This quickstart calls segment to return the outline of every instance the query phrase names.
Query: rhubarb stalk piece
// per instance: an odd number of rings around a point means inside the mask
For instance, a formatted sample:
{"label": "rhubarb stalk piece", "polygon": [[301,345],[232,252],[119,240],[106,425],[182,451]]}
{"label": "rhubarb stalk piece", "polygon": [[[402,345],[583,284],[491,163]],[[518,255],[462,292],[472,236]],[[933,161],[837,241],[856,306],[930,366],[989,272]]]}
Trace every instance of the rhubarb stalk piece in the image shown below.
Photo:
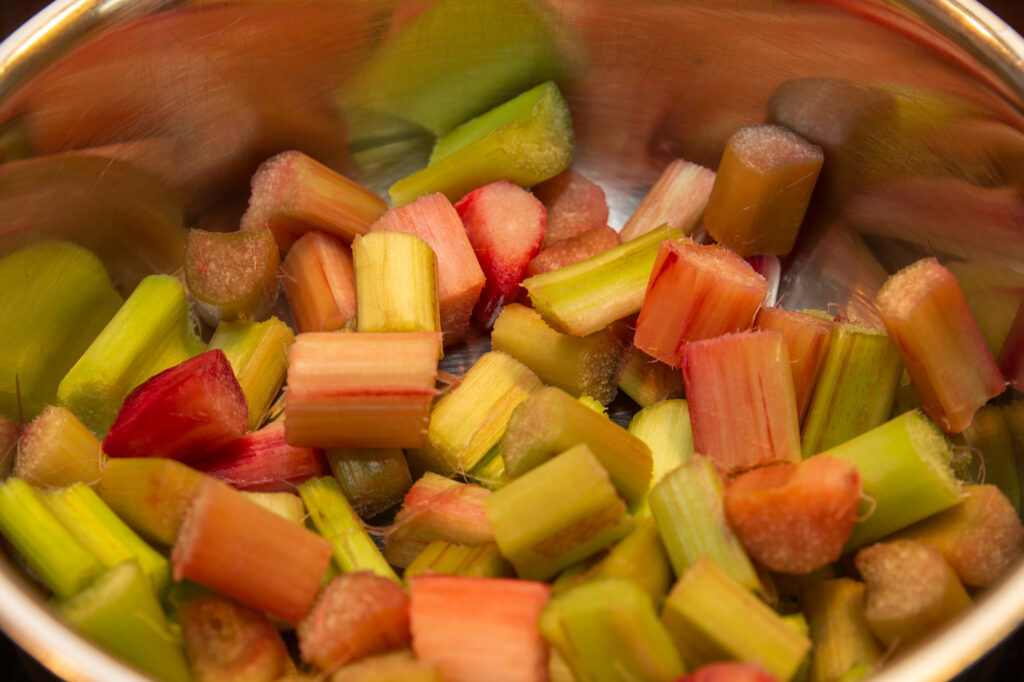
{"label": "rhubarb stalk piece", "polygon": [[177,461],[164,458],[111,459],[104,468],[97,489],[99,495],[126,523],[145,538],[166,546],[173,545],[186,513],[199,486],[207,476]]}
{"label": "rhubarb stalk piece", "polygon": [[148,378],[199,354],[204,346],[192,330],[185,290],[179,281],[169,275],[152,275],[142,280],[123,305],[61,381],[57,391],[59,404],[69,409],[92,431],[99,436],[106,434],[129,392]]}
{"label": "rhubarb stalk piece", "polygon": [[877,294],[877,302],[885,324],[906,366],[912,382],[921,399],[923,408],[947,433],[959,433],[969,426],[974,414],[981,405],[1004,391],[1006,385],[969,310],[966,300],[954,276],[933,257],[919,261],[893,275]]}
{"label": "rhubarb stalk piece", "polygon": [[577,397],[587,394],[603,404],[610,404],[617,391],[615,377],[624,351],[616,336],[609,330],[599,331],[584,338],[560,333],[551,328],[536,311],[519,304],[510,304],[505,307],[495,321],[491,341],[493,349],[508,353],[534,371],[543,382],[560,388]]}
{"label": "rhubarb stalk piece", "polygon": [[368,571],[398,583],[398,578],[366,531],[359,517],[345,498],[335,480],[329,476],[307,480],[298,486],[298,491],[308,511],[313,525],[321,536],[332,542],[334,562],[345,573]]}
{"label": "rhubarb stalk piece", "polygon": [[526,366],[507,353],[493,350],[480,357],[469,370],[458,385],[440,399],[431,412],[426,446],[416,451],[415,456],[432,470],[444,474],[463,473],[472,469],[503,436],[513,411],[542,385],[540,379]]}
{"label": "rhubarb stalk piece", "polygon": [[477,188],[462,198],[455,206],[486,278],[486,283],[474,311],[474,320],[483,328],[490,328],[503,306],[515,298],[530,261],[536,254],[545,232],[546,210],[543,204],[530,193],[503,179]]}
{"label": "rhubarb stalk piece", "polygon": [[999,489],[991,485],[972,485],[963,487],[963,502],[899,532],[898,538],[913,540],[936,548],[956,572],[963,584],[974,587],[986,587],[995,582],[1024,551],[1024,531],[1016,511]]}
{"label": "rhubarb stalk piece", "polygon": [[707,454],[719,470],[729,473],[777,462],[794,462],[800,460],[800,442],[795,399],[788,354],[782,335],[776,332],[756,331],[729,335],[688,344],[683,347],[682,364],[696,451]]}
{"label": "rhubarb stalk piece", "polygon": [[485,284],[485,276],[474,253],[461,219],[449,199],[440,194],[431,194],[409,204],[390,210],[371,227],[372,231],[389,230],[409,233],[421,238],[433,249],[437,264],[437,284],[441,329],[445,334],[445,345],[459,341],[468,333],[471,315]]}
{"label": "rhubarb stalk piece", "polygon": [[679,230],[662,226],[633,241],[625,243],[586,260],[558,270],[533,276],[523,282],[534,307],[555,330],[578,336],[585,336],[598,331],[615,321],[640,311],[645,291],[658,255],[661,242],[682,236]]}
{"label": "rhubarb stalk piece", "polygon": [[867,587],[865,614],[869,626],[882,643],[888,646],[911,644],[951,619],[970,606],[971,601],[959,579],[937,549],[911,540],[894,540],[875,544],[860,550],[855,559],[857,569],[865,580]]}
{"label": "rhubarb stalk piece", "polygon": [[214,348],[148,379],[129,394],[103,442],[103,449],[110,457],[163,457],[171,459],[199,459],[207,453],[245,434],[249,413],[244,394],[224,353]]}
{"label": "rhubarb stalk piece", "polygon": [[682,159],[676,159],[667,166],[621,230],[621,238],[625,242],[635,239],[664,224],[680,229],[684,235],[690,235],[700,222],[705,212],[715,179],[715,172]]}
{"label": "rhubarb stalk piece", "polygon": [[887,334],[880,330],[851,323],[841,323],[835,328],[806,413],[801,434],[803,456],[808,457],[849,440],[881,424],[890,416],[901,371],[899,353]]}
{"label": "rhubarb stalk piece", "polygon": [[683,574],[669,593],[661,613],[661,618],[684,659],[691,665],[700,665],[712,661],[731,660],[754,662],[782,681],[789,681],[797,670],[810,648],[810,640],[794,629],[768,606],[733,580],[710,559],[705,558],[700,560]]}
{"label": "rhubarb stalk piece", "polygon": [[550,592],[550,587],[542,583],[520,580],[433,575],[417,577],[410,583],[410,618],[413,648],[418,659],[439,663],[445,682],[476,682],[485,679],[495,682],[542,682],[547,679],[548,645],[537,629],[537,623]]}
{"label": "rhubarb stalk piece", "polygon": [[0,342],[0,415],[23,423],[34,419],[46,405],[56,403],[59,382],[116,313],[122,302],[100,260],[89,251],[71,243],[47,241],[29,246],[0,258],[0,289],[4,294],[0,307],[0,319],[4,320],[5,331]]}
{"label": "rhubarb stalk piece", "polygon": [[609,226],[600,226],[543,247],[529,263],[526,272],[528,277],[560,269],[583,261],[605,252],[621,244],[619,233]]}
{"label": "rhubarb stalk piece", "polygon": [[609,209],[604,191],[600,186],[573,170],[569,169],[533,187],[533,195],[543,204],[547,211],[547,222],[541,245],[547,247],[561,241],[575,237],[583,233],[606,226],[608,221]]}
{"label": "rhubarb stalk piece", "polygon": [[650,448],[652,455],[652,470],[651,487],[656,486],[666,475],[686,463],[694,452],[692,431],[688,403],[680,398],[661,401],[644,407],[633,416],[628,428],[629,432],[641,440]]}
{"label": "rhubarb stalk piece", "polygon": [[749,264],[731,251],[720,245],[700,245],[686,238],[661,243],[637,321],[634,343],[638,349],[673,367],[681,367],[683,348],[687,343],[742,331],[749,328],[768,291],[768,284]]}
{"label": "rhubarb stalk piece", "polygon": [[52,592],[59,598],[68,598],[80,592],[104,571],[104,567],[94,553],[84,547],[69,529],[65,527],[47,507],[40,493],[22,479],[12,477],[0,483],[0,532]]}
{"label": "rhubarb stalk piece", "polygon": [[548,386],[537,390],[513,412],[500,447],[507,475],[511,478],[519,477],[541,465],[551,458],[579,444],[585,444],[600,463],[621,495],[629,502],[643,498],[650,486],[653,466],[651,452],[646,444],[601,414],[596,413],[560,389]]}
{"label": "rhubarb stalk piece", "polygon": [[285,408],[286,439],[290,444],[314,447],[417,447],[425,443],[431,403],[436,392],[434,388],[441,337],[437,332],[406,332],[402,333],[352,334],[318,333],[299,334],[292,348],[287,378],[288,396]]}
{"label": "rhubarb stalk piece", "polygon": [[616,382],[620,389],[642,407],[650,406],[664,400],[676,399],[684,397],[684,386],[681,373],[675,368],[658,361],[632,346],[628,351],[628,358],[618,371]]}
{"label": "rhubarb stalk piece", "polygon": [[331,682],[445,682],[439,666],[436,662],[417,660],[408,649],[364,658],[345,666],[331,677]]}
{"label": "rhubarb stalk piece", "polygon": [[433,541],[442,540],[469,546],[478,546],[494,542],[494,535],[483,504],[492,492],[478,485],[462,483],[428,472],[415,482],[406,495],[392,525],[387,532],[384,555],[392,565],[405,568]]}
{"label": "rhubarb stalk piece", "polygon": [[796,575],[809,573],[827,566],[838,559],[853,529],[862,493],[861,478],[856,468],[848,461],[822,456],[815,456],[795,464],[786,463],[745,472],[732,480],[726,490],[724,500],[725,515],[743,546],[759,564],[775,572]]}
{"label": "rhubarb stalk piece", "polygon": [[223,481],[239,490],[263,492],[291,492],[294,486],[311,478],[328,475],[329,471],[323,452],[315,448],[294,446],[286,443],[284,422],[277,421],[270,424],[257,431],[250,432],[198,458],[189,460],[195,468]]}
{"label": "rhubarb stalk piece", "polygon": [[860,474],[864,499],[858,512],[859,519],[845,548],[847,552],[873,542],[929,516],[959,503],[963,499],[960,487],[948,465],[952,456],[950,446],[940,430],[919,411],[910,411],[821,454],[851,462]]}
{"label": "rhubarb stalk piece", "polygon": [[191,678],[184,654],[174,635],[161,607],[144,575],[134,562],[125,562],[109,570],[87,588],[59,605],[58,610],[63,619],[88,639],[162,682],[189,682]]}
{"label": "rhubarb stalk piece", "polygon": [[215,330],[207,349],[221,349],[226,356],[244,393],[249,410],[248,427],[250,431],[258,429],[267,416],[273,401],[283,385],[287,368],[288,352],[295,339],[294,332],[283,322],[274,316],[263,322],[222,322]]}
{"label": "rhubarb stalk piece", "polygon": [[264,492],[242,491],[243,496],[267,510],[272,512],[283,518],[299,525],[304,525],[307,515],[306,508],[299,495],[289,492]]}
{"label": "rhubarb stalk piece", "polygon": [[454,202],[475,188],[500,180],[506,180],[527,188],[553,177],[568,167],[572,157],[574,142],[571,118],[568,106],[555,84],[549,80],[461,125],[438,139],[426,168],[402,179],[391,186],[389,193],[394,206],[401,206],[430,193],[441,192]]}
{"label": "rhubarb stalk piece", "polygon": [[811,661],[810,682],[824,682],[843,679],[845,674],[855,666],[873,667],[881,659],[883,651],[870,629],[864,614],[866,587],[863,583],[847,578],[821,581],[807,589],[801,598],[801,604],[809,622],[811,638],[814,644]]}
{"label": "rhubarb stalk piece", "polygon": [[[762,667],[752,663],[730,662],[718,662],[705,664],[686,676],[679,678],[678,682],[778,682],[775,676],[767,672]],[[802,666],[792,679],[797,680],[801,679]],[[845,680],[843,682],[853,682]]]}
{"label": "rhubarb stalk piece", "polygon": [[143,572],[156,595],[162,595],[170,582],[170,565],[167,559],[147,544],[126,525],[98,496],[92,489],[81,483],[45,493],[43,499],[47,507],[84,547],[95,555],[105,568],[111,568],[125,561],[135,561]]}
{"label": "rhubarb stalk piece", "polygon": [[408,566],[402,576],[407,582],[410,578],[423,574],[440,574],[485,577],[515,577],[513,567],[502,558],[496,544],[492,543],[475,546],[465,546],[441,540],[430,543]]}
{"label": "rhubarb stalk piece", "polygon": [[281,265],[282,283],[299,332],[334,331],[343,328],[356,313],[356,299],[353,261],[349,246],[337,237],[320,231],[309,231],[296,241]]}
{"label": "rhubarb stalk piece", "polygon": [[779,307],[761,307],[755,319],[755,328],[760,330],[775,331],[782,333],[789,354],[799,421],[803,423],[817,379],[822,368],[828,351],[835,325],[831,318],[822,313],[789,311]]}
{"label": "rhubarb stalk piece", "polygon": [[752,591],[760,589],[760,580],[737,535],[730,526],[726,516],[723,500],[723,484],[708,458],[702,455],[694,455],[683,465],[668,474],[652,490],[648,497],[651,511],[676,575],[681,575],[703,557],[707,557],[744,588]]}
{"label": "rhubarb stalk piece", "polygon": [[685,672],[684,664],[646,594],[632,581],[614,578],[607,578],[586,583],[554,598],[545,607],[539,619],[539,630],[565,660],[577,678],[584,680],[648,680],[652,682],[675,680]]}
{"label": "rhubarb stalk piece", "polygon": [[786,255],[792,250],[824,159],[821,148],[809,142],[790,130],[778,125],[743,126],[729,138],[719,164],[716,178],[709,197],[704,222],[708,235],[745,258],[754,254]]}
{"label": "rhubarb stalk piece", "polygon": [[1019,305],[1017,313],[998,354],[998,367],[1011,386],[1018,391],[1024,390],[1024,305]]}
{"label": "rhubarb stalk piece", "polygon": [[18,443],[21,432],[21,425],[13,420],[0,415],[0,481],[7,478],[14,466],[15,454],[18,449]]}
{"label": "rhubarb stalk piece", "polygon": [[216,594],[206,594],[185,601],[176,606],[184,647],[195,682],[210,682],[227,679],[239,679],[259,682],[276,680],[295,671],[285,643],[269,618],[263,613]]}
{"label": "rhubarb stalk piece", "polygon": [[329,449],[325,454],[331,471],[338,482],[345,497],[360,516],[365,519],[371,519],[398,504],[412,485],[411,473],[404,453],[398,448]]}
{"label": "rhubarb stalk piece", "polygon": [[37,487],[63,487],[78,482],[94,485],[98,482],[105,460],[99,440],[67,409],[51,405],[47,407],[25,427],[17,443],[17,454],[14,458],[13,474]]}
{"label": "rhubarb stalk piece", "polygon": [[355,235],[366,233],[372,223],[387,210],[387,203],[376,194],[298,151],[288,151],[277,155],[264,162],[253,176],[248,209],[241,219],[241,229],[247,231],[269,229],[277,241],[282,253],[287,252],[302,235],[313,229],[334,235],[346,242],[351,242]]}
{"label": "rhubarb stalk piece", "polygon": [[609,546],[629,533],[633,525],[605,470],[586,445],[578,445],[521,476],[490,495],[483,503],[501,553],[514,565],[519,577],[531,580],[547,580],[565,568]]}
{"label": "rhubarb stalk piece", "polygon": [[192,228],[186,241],[184,270],[188,290],[199,303],[199,312],[210,324],[217,324],[221,321],[242,320],[261,321],[270,315],[278,295],[277,269],[280,263],[280,256],[277,244],[269,231],[250,232],[216,233]]}
{"label": "rhubarb stalk piece", "polygon": [[298,626],[299,645],[303,660],[313,664],[323,672],[329,673],[354,660],[396,649],[407,648],[410,644],[409,619],[409,600],[402,587],[394,582],[368,572],[346,573],[333,578],[324,589],[313,608]]}
{"label": "rhubarb stalk piece", "polygon": [[242,603],[270,613],[291,624],[297,624],[311,607],[331,556],[331,542],[260,507],[219,481],[204,478],[181,527],[171,556],[175,580],[189,579],[219,592]]}
{"label": "rhubarb stalk piece", "polygon": [[1007,416],[1013,414],[1015,409],[1013,403],[1002,406],[996,405],[984,405],[975,415],[971,425],[963,434],[966,443],[980,458],[982,469],[978,476],[979,481],[996,486],[1003,493],[1013,509],[1020,513],[1022,509],[1022,482],[1015,451],[1014,435]]}
{"label": "rhubarb stalk piece", "polygon": [[440,321],[437,288],[437,268],[434,252],[427,243],[415,235],[401,232],[381,230],[356,238],[351,248],[355,270],[357,330],[361,332],[440,332]]}

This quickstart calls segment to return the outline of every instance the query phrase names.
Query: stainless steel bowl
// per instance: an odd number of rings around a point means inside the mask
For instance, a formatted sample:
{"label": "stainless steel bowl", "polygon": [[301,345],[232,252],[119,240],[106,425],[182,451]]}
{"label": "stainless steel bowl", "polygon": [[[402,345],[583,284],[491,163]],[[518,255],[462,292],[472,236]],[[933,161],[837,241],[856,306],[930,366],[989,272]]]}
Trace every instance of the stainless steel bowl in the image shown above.
{"label": "stainless steel bowl", "polygon": [[[880,148],[898,150],[879,163],[896,179],[921,171],[925,198],[894,216],[893,201],[906,208],[905,195],[881,196],[858,175],[822,201],[783,282],[783,293],[793,305],[820,307],[841,302],[851,316],[870,316],[865,279],[829,279],[831,268],[851,253],[820,248],[819,235],[866,236],[876,257],[889,266],[931,250],[1024,273],[1024,40],[974,0],[554,0],[540,24],[555,52],[536,56],[531,36],[516,34],[525,24],[524,2],[507,0],[495,35],[452,36],[449,49],[467,51],[442,79],[446,98],[477,103],[506,98],[527,83],[504,67],[520,58],[533,69],[525,78],[557,75],[573,110],[577,139],[576,167],[603,184],[612,206],[612,225],[621,225],[668,160],[678,155],[714,168],[728,135],[739,125],[763,121],[766,101],[778,83],[796,77],[825,76],[898,85],[903,93],[940,93],[980,125],[935,130],[951,144],[939,168],[918,169],[895,139],[874,139]],[[244,208],[248,177],[260,159],[287,148],[301,149],[380,188],[421,161],[429,133],[403,119],[407,112],[382,106],[358,73],[377,48],[428,3],[424,0],[201,1],[163,0],[57,0],[0,45],[0,159],[16,158],[27,146],[38,158],[0,166],[0,254],[44,234],[76,239],[100,252],[123,290],[149,270],[176,270],[174,247],[185,225],[231,226]],[[124,681],[144,678],[84,641],[54,618],[40,593],[11,557],[0,553],[0,628],[47,667],[69,680]],[[984,593],[970,612],[888,665],[875,680],[945,680],[966,668],[1024,621],[1024,563],[1018,563],[1000,584]],[[967,215],[995,196],[994,219],[964,227],[941,217]],[[413,44],[409,55],[426,57],[427,47]]]}

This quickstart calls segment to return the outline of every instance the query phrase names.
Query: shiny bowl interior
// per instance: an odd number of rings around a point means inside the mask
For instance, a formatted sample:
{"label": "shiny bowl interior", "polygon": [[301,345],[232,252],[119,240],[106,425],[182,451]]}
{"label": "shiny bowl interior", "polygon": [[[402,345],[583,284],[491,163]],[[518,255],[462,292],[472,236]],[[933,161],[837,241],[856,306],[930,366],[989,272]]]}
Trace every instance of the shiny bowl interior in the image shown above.
{"label": "shiny bowl interior", "polygon": [[[897,149],[871,170],[919,180],[915,203],[852,174],[817,204],[796,253],[789,258],[780,293],[790,308],[839,306],[850,318],[872,320],[871,301],[879,264],[891,270],[927,252],[1024,272],[1024,40],[974,0],[549,0],[540,22],[527,23],[527,1],[490,2],[503,30],[450,42],[457,58],[436,90],[455,100],[496,103],[545,78],[557,78],[573,111],[577,150],[573,166],[606,188],[613,227],[621,226],[668,161],[678,156],[714,168],[728,137],[740,125],[763,121],[767,99],[779,83],[796,77],[825,76],[890,86],[965,105],[982,125],[930,130],[951,144],[940,168],[911,164],[895,138],[875,137],[880,149]],[[184,227],[231,228],[244,209],[250,175],[260,160],[285,149],[300,149],[380,190],[424,162],[432,137],[429,129],[405,120],[399,106],[383,114],[375,88],[358,79],[362,66],[430,1],[422,0],[279,0],[57,0],[0,45],[0,142],[0,160],[9,160],[27,143],[35,158],[0,167],[0,255],[42,236],[70,238],[98,251],[124,292],[151,270],[173,272],[180,266],[179,244]],[[136,681],[144,678],[76,636],[49,613],[45,598],[9,556],[0,552],[0,628],[56,674],[71,680]],[[1024,563],[1018,563],[999,585],[984,593],[970,612],[887,665],[875,680],[945,680],[961,672],[1024,621]],[[866,245],[875,262],[852,279],[838,264],[859,256],[851,241]],[[474,354],[466,349],[449,359],[454,372]],[[427,46],[411,45],[409,54],[427,59]],[[965,216],[981,216],[967,227],[956,220]]]}

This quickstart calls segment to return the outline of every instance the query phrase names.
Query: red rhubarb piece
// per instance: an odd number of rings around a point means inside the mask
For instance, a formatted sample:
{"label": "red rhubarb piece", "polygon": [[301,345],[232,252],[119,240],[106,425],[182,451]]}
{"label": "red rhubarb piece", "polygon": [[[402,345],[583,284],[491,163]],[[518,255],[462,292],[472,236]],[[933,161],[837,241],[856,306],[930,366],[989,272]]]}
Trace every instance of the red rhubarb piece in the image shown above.
{"label": "red rhubarb piece", "polygon": [[129,394],[103,442],[103,451],[112,457],[162,457],[180,460],[197,458],[229,442],[245,435],[248,421],[248,408],[244,394],[223,351],[214,348],[149,378]]}
{"label": "red rhubarb piece", "polygon": [[702,245],[686,238],[662,242],[651,274],[638,320],[634,342],[636,347],[659,360],[674,367],[680,367],[682,347],[689,342],[708,339],[749,328],[768,291],[768,284],[747,262],[725,247],[718,245]]}
{"label": "red rhubarb piece", "polygon": [[409,600],[402,588],[393,581],[367,571],[339,575],[331,580],[320,596],[313,608],[297,628],[300,649],[303,660],[315,664],[321,671],[330,672],[354,660],[395,649],[407,648],[410,643],[409,618]]}
{"label": "red rhubarb piece", "polygon": [[633,240],[665,224],[682,230],[687,236],[696,228],[705,212],[716,176],[715,172],[682,159],[676,159],[669,164],[622,228],[621,237],[624,242]]}
{"label": "red rhubarb piece", "polygon": [[602,226],[587,231],[570,238],[562,240],[544,248],[530,261],[526,275],[531,276],[563,268],[595,256],[621,244],[618,233],[610,227]]}
{"label": "red rhubarb piece", "polygon": [[485,283],[485,277],[458,213],[442,193],[422,197],[406,205],[390,210],[374,223],[370,230],[392,230],[410,233],[420,237],[434,250],[437,261],[438,293],[441,323],[445,345],[464,339],[469,329],[471,315]]}
{"label": "red rhubarb piece", "polygon": [[776,678],[756,664],[741,662],[719,662],[705,665],[683,677],[679,678],[674,682],[777,682]]}
{"label": "red rhubarb piece", "polygon": [[818,376],[827,354],[835,324],[832,320],[801,312],[790,311],[777,307],[762,307],[757,314],[754,326],[760,330],[770,330],[780,332],[784,337],[790,359],[799,420],[801,424],[808,408]]}
{"label": "red rhubarb piece", "polygon": [[547,210],[547,225],[542,243],[544,247],[608,224],[609,209],[604,191],[600,186],[573,170],[567,169],[556,176],[537,185],[533,189],[534,196],[541,201]]}
{"label": "red rhubarb piece", "polygon": [[283,421],[276,421],[257,431],[251,432],[189,463],[195,468],[222,480],[236,489],[261,492],[293,492],[296,485],[310,478],[331,475],[323,452],[316,448],[289,445],[285,439],[285,425]]}
{"label": "red rhubarb piece", "polygon": [[708,456],[720,471],[731,473],[777,462],[800,461],[801,451],[795,398],[788,354],[782,335],[777,332],[756,331],[734,334],[688,344],[682,350],[682,371],[689,407],[695,450]]}
{"label": "red rhubarb piece", "polygon": [[338,237],[320,231],[308,231],[296,241],[281,265],[282,284],[299,332],[334,331],[340,329],[356,313],[356,302],[353,259],[349,247]]}
{"label": "red rhubarb piece", "polygon": [[769,569],[783,574],[802,575],[821,568],[838,559],[852,531],[862,493],[861,478],[855,466],[849,462],[824,455],[816,455],[797,464],[781,464],[748,471],[736,477],[726,488],[724,502],[726,515],[737,536],[751,557]]}
{"label": "red rhubarb piece", "polygon": [[474,318],[481,327],[490,328],[504,304],[514,300],[529,263],[536,253],[545,233],[546,209],[536,197],[516,185],[506,181],[498,181],[479,188],[466,195],[454,207],[462,220],[471,244],[486,278],[486,283],[474,310]]}
{"label": "red rhubarb piece", "polygon": [[549,598],[550,586],[534,581],[456,576],[430,575],[415,577],[411,583],[410,617],[414,652],[419,659],[439,662],[445,682],[545,682],[548,678],[548,644],[539,632],[537,624],[541,610]]}

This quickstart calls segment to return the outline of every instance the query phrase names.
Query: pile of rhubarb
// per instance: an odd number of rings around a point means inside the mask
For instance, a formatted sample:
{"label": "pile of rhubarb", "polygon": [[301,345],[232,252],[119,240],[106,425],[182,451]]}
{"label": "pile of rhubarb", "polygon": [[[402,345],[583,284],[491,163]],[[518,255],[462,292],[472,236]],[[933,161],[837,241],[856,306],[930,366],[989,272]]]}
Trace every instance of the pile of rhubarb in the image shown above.
{"label": "pile of rhubarb", "polygon": [[[996,363],[952,271],[928,257],[892,274],[872,300],[878,324],[834,310],[788,310],[776,293],[831,148],[776,101],[770,123],[740,128],[728,141],[716,172],[681,159],[670,162],[621,229],[612,229],[603,188],[571,168],[573,138],[568,107],[554,83],[546,82],[438,137],[428,166],[394,184],[388,200],[296,150],[270,157],[253,176],[250,203],[237,232],[190,232],[182,278],[152,274],[122,301],[96,256],[73,244],[46,242],[0,258],[4,313],[22,339],[50,338],[61,346],[12,356],[19,378],[16,396],[0,395],[0,530],[69,625],[157,680],[511,681],[856,680],[968,608],[976,591],[994,583],[1022,552],[1021,491],[1013,450],[1024,417],[1003,390],[1020,385],[1024,322],[1014,324]],[[963,461],[963,451],[984,458],[984,478]]]}

